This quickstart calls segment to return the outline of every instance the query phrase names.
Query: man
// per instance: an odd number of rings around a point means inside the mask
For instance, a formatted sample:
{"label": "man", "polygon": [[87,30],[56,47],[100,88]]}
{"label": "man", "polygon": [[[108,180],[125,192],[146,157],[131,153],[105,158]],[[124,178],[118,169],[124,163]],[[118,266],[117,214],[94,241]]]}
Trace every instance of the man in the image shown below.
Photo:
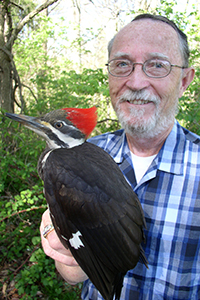
{"label": "man", "polygon": [[[187,65],[189,54],[186,36],[178,29],[174,23],[163,17],[145,14],[137,17],[117,34],[109,44],[109,60],[108,64],[110,93],[112,104],[124,129],[92,138],[90,141],[105,149],[114,159],[140,200],[143,207],[147,224],[146,237],[146,243],[143,247],[149,263],[149,270],[140,261],[135,268],[126,274],[122,291],[121,298],[125,300],[191,299],[200,300],[200,244],[199,240],[200,232],[200,158],[199,137],[181,127],[175,119],[179,99],[193,79],[195,70]],[[42,238],[44,251],[56,261],[56,267],[65,280],[72,284],[86,280],[82,292],[82,299],[98,300],[102,298],[72,257],[69,251],[63,248],[53,230],[46,239]],[[48,211],[44,213],[41,230],[50,223]]]}

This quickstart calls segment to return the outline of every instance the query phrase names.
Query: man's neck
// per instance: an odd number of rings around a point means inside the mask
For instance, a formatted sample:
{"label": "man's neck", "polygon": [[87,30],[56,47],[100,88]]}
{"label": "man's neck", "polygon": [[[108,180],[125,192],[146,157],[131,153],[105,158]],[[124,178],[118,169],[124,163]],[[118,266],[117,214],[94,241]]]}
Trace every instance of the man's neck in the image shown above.
{"label": "man's neck", "polygon": [[129,147],[131,152],[138,156],[144,157],[151,156],[152,156],[158,153],[162,147],[167,137],[171,131],[173,127],[173,123],[171,126],[160,134],[152,138],[140,138],[137,136],[131,136],[130,134],[126,133],[126,135]]}

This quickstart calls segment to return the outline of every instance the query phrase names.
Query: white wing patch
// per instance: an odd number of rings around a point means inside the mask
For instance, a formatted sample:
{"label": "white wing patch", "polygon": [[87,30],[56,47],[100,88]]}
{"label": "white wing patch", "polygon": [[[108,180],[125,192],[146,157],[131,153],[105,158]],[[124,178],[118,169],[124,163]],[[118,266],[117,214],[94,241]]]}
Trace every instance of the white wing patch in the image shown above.
{"label": "white wing patch", "polygon": [[74,234],[73,232],[72,236],[74,236],[70,239],[69,240],[71,246],[76,249],[79,249],[81,246],[84,247],[84,245],[80,239],[79,237],[83,235],[79,232],[81,231],[78,231]]}

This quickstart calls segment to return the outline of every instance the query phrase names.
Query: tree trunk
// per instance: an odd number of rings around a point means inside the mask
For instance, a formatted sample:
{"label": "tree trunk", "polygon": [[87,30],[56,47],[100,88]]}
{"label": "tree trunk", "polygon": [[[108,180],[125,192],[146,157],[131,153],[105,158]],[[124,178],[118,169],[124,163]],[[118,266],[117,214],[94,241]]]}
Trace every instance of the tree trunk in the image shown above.
{"label": "tree trunk", "polygon": [[[5,51],[0,50],[0,93],[1,109],[6,111],[13,112],[14,112],[14,100],[13,96],[12,77],[12,71],[11,62],[8,57],[4,52]],[[1,45],[0,47],[3,48]]]}
{"label": "tree trunk", "polygon": [[12,96],[12,88],[11,67],[11,60],[9,56],[12,53],[8,50],[6,50],[6,40],[11,32],[9,34],[9,30],[8,26],[9,24],[8,11],[8,7],[9,1],[1,1],[0,6],[0,98],[1,108],[4,110],[8,111],[13,112],[14,106]]}

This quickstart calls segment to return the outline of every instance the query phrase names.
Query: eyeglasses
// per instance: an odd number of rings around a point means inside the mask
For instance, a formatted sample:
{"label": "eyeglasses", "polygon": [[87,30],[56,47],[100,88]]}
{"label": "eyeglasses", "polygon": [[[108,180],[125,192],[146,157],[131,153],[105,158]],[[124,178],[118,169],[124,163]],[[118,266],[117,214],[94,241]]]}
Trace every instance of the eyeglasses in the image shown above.
{"label": "eyeglasses", "polygon": [[127,59],[122,59],[118,58],[120,59],[114,59],[107,63],[106,65],[108,68],[109,73],[113,76],[118,77],[126,77],[130,75],[134,70],[135,69],[135,65],[141,65],[142,67],[143,72],[149,77],[154,78],[161,78],[165,77],[169,75],[172,69],[172,67],[177,67],[183,69],[187,67],[184,67],[172,64],[168,61],[164,59],[159,58],[146,60],[144,63],[134,63],[131,61]]}

